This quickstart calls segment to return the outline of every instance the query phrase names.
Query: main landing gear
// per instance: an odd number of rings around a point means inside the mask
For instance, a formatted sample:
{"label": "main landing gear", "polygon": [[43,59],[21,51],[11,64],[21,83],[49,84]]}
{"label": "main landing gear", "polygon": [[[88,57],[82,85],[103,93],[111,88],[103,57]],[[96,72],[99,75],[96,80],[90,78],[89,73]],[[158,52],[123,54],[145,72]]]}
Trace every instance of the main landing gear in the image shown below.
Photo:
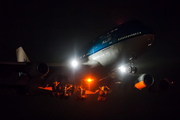
{"label": "main landing gear", "polygon": [[133,73],[134,75],[137,71],[137,68],[133,66],[130,66],[128,69],[128,73]]}
{"label": "main landing gear", "polygon": [[133,73],[134,75],[137,71],[137,69],[134,65],[134,58],[132,57],[129,59],[130,61],[131,66],[128,68],[128,73]]}

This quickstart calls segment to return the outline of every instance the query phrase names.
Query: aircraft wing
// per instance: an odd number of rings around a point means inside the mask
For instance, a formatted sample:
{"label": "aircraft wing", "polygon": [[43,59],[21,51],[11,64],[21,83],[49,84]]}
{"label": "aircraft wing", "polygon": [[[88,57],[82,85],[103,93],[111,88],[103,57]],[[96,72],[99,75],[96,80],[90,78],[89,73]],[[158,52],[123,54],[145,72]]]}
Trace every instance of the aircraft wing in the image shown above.
{"label": "aircraft wing", "polygon": [[30,62],[29,58],[27,56],[22,47],[20,47],[16,49],[17,62],[0,62],[0,77],[6,77],[10,75],[12,73],[10,72],[15,72],[24,73],[28,75],[30,77],[39,77],[44,76],[49,72],[49,68],[47,64],[42,62]]}
{"label": "aircraft wing", "polygon": [[46,85],[55,81],[60,81],[65,80],[67,84],[68,82],[70,83],[81,82],[79,81],[88,77],[96,78],[96,80],[100,79],[108,74],[106,69],[101,65],[95,66],[97,67],[92,67],[91,65],[85,64],[78,64],[80,65],[76,68],[73,68],[70,64],[66,63],[60,63],[62,64],[56,63],[47,63],[48,66],[49,64],[49,72],[44,78],[46,79],[43,85],[44,88]]}
{"label": "aircraft wing", "polygon": [[44,63],[39,63],[41,62],[36,63],[30,62],[0,62],[0,75],[3,76],[10,75],[11,72],[22,72],[26,74],[31,77],[40,77],[46,75],[49,71],[49,67]]}

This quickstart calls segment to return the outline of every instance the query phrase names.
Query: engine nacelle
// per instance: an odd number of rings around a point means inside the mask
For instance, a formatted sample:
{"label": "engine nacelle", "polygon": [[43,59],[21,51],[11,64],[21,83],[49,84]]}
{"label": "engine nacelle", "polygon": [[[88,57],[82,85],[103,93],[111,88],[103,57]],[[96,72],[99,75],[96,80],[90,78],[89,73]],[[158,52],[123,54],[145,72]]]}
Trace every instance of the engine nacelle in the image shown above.
{"label": "engine nacelle", "polygon": [[49,66],[47,64],[43,63],[29,63],[31,64],[27,65],[28,69],[28,75],[31,77],[38,77],[45,76],[49,71]]}
{"label": "engine nacelle", "polygon": [[167,92],[165,91],[169,90],[170,86],[170,84],[173,84],[171,83],[170,82],[168,79],[165,78],[159,81],[149,88],[149,92],[156,93]]}
{"label": "engine nacelle", "polygon": [[160,81],[158,85],[159,89],[162,91],[167,91],[169,89],[170,85],[170,84],[169,80],[165,79],[164,79]]}
{"label": "engine nacelle", "polygon": [[33,77],[38,77],[45,76],[49,71],[49,66],[45,63],[40,62],[38,63],[34,63],[28,62],[24,65],[15,66],[17,67],[15,68],[17,72],[22,72],[27,74],[28,76]]}
{"label": "engine nacelle", "polygon": [[38,77],[45,76],[49,71],[49,66],[45,63],[40,62],[36,63],[28,62],[19,62],[17,63],[4,63],[0,65],[0,77],[6,77],[11,76],[9,75],[13,72],[22,72],[26,74],[31,77]]}
{"label": "engine nacelle", "polygon": [[147,74],[143,74],[139,76],[138,79],[138,83],[135,84],[135,87],[138,89],[140,89],[151,86],[154,82],[154,79],[151,75]]}

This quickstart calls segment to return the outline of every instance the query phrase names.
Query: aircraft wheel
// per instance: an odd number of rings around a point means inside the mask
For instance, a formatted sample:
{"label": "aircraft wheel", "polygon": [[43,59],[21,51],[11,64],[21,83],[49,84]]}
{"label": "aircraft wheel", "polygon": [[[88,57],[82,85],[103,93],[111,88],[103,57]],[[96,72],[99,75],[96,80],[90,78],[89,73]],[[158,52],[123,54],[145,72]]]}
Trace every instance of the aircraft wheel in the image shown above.
{"label": "aircraft wheel", "polygon": [[98,96],[97,100],[100,101],[101,101],[102,97],[100,96]]}
{"label": "aircraft wheel", "polygon": [[128,73],[132,73],[132,69],[134,69],[130,66],[128,69]]}
{"label": "aircraft wheel", "polygon": [[135,67],[130,66],[128,69],[128,73],[133,73],[134,75],[137,71],[137,68]]}
{"label": "aircraft wheel", "polygon": [[135,67],[133,67],[132,72],[134,75],[137,71],[137,68]]}

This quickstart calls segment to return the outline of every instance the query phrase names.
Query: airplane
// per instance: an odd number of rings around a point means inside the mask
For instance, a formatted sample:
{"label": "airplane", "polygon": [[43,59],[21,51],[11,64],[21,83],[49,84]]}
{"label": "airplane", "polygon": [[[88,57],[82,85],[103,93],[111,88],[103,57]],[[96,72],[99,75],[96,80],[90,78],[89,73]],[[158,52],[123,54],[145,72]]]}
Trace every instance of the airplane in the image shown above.
{"label": "airplane", "polygon": [[[97,89],[100,86],[109,86],[106,84],[113,82],[120,83],[120,81],[114,81],[113,74],[118,73],[120,70],[123,74],[128,73],[132,74],[136,74],[138,68],[134,65],[134,61],[138,59],[146,50],[147,48],[151,46],[154,39],[154,33],[152,29],[146,26],[142,23],[138,21],[128,21],[108,31],[96,39],[94,40],[83,49],[79,53],[72,61],[67,61],[61,64],[59,63],[49,63],[33,64],[29,66],[30,61],[21,46],[16,51],[17,58],[17,62],[29,67],[25,69],[19,70],[20,65],[14,68],[18,68],[17,72],[23,72],[27,73],[30,77],[36,77],[43,76],[43,82],[38,87],[45,90],[47,85],[53,86],[53,81],[59,81],[62,86],[64,86],[67,84],[72,84],[75,86],[80,86],[83,79],[94,77],[94,80],[97,84],[93,86]],[[141,89],[152,86],[154,82],[154,78],[149,74],[145,73],[140,75],[139,75],[135,84],[134,83],[134,87],[141,90]],[[168,80],[163,80],[162,84],[166,83],[169,84]],[[47,74],[48,70],[50,72]],[[38,74],[43,73],[45,74]],[[35,71],[38,70],[38,72]]]}
{"label": "airplane", "polygon": [[[53,71],[53,74],[68,76],[68,80],[72,83],[78,84],[80,87],[81,83],[80,80],[94,77],[99,86],[96,86],[96,90],[100,86],[106,86],[105,84],[113,82],[117,83],[121,81],[114,81],[113,74],[137,74],[137,68],[134,63],[135,59],[136,60],[151,46],[154,39],[154,33],[152,29],[146,26],[142,23],[138,21],[128,21],[106,32],[83,48],[75,58],[70,61],[66,62],[66,67],[61,65],[56,64],[52,65],[53,64],[48,64],[50,68],[49,76],[51,74],[51,70],[53,70],[55,66],[59,69],[59,68],[65,73],[59,73]],[[140,90],[144,88],[150,88],[154,83],[154,77],[147,73],[144,73],[137,76],[133,86],[134,87]],[[158,84],[158,89],[164,90],[167,89],[170,83],[168,79],[162,79]],[[50,81],[53,79],[47,79],[44,86]],[[70,69],[63,70],[63,67],[67,69],[67,65]],[[69,66],[71,64],[74,69]],[[120,70],[123,73],[119,73]],[[67,72],[71,71],[71,73]]]}

